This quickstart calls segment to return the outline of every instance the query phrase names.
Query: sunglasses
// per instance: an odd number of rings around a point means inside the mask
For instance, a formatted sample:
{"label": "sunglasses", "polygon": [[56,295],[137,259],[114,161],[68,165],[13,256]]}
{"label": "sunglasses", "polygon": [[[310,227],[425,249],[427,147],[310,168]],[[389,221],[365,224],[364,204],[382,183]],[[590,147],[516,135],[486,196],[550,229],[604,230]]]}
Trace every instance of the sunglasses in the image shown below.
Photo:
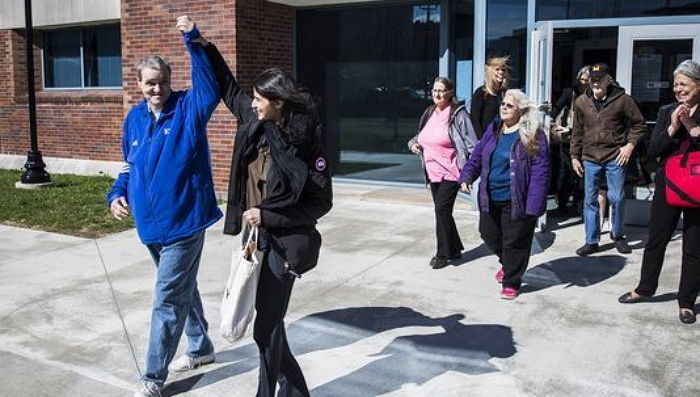
{"label": "sunglasses", "polygon": [[501,102],[500,106],[503,108],[508,109],[515,109],[516,107],[515,105],[508,103],[504,101],[505,102]]}

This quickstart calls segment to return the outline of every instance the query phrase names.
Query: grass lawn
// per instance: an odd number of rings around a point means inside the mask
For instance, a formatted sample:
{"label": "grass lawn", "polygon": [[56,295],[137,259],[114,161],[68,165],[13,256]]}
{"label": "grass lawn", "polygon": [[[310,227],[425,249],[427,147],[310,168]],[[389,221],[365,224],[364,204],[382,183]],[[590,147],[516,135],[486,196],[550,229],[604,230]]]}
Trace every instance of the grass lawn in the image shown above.
{"label": "grass lawn", "polygon": [[21,171],[9,170],[0,170],[0,223],[8,225],[31,228],[84,237],[97,237],[125,230],[134,227],[133,220],[119,221],[113,218],[106,204],[106,194],[113,182],[112,178],[105,176],[82,176],[62,174],[52,174],[53,187],[40,190],[30,190],[18,189],[14,187],[15,182],[20,180]]}

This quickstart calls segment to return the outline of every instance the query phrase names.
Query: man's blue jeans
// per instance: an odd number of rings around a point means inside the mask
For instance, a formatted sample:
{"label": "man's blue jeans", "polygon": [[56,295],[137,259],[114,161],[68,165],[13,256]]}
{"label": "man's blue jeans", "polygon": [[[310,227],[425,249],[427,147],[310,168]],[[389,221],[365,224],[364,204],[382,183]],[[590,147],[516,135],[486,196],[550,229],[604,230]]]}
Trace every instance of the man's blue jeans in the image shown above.
{"label": "man's blue jeans", "polygon": [[210,354],[214,350],[213,345],[207,334],[208,324],[204,317],[203,308],[197,286],[197,274],[206,232],[202,230],[189,237],[168,245],[154,244],[146,245],[157,266],[157,273],[152,312],[149,344],[145,372],[142,380],[150,380],[162,386],[168,374],[167,367],[175,355],[183,329],[188,338],[188,346],[186,354],[192,357]]}
{"label": "man's blue jeans", "polygon": [[583,161],[585,193],[583,215],[585,225],[586,241],[587,244],[598,244],[600,237],[600,218],[598,198],[599,186],[599,174],[604,173],[608,186],[607,198],[612,208],[611,219],[611,237],[615,239],[623,236],[624,206],[625,201],[624,192],[625,172],[623,167],[619,165],[613,160],[605,163],[597,163],[589,161]]}

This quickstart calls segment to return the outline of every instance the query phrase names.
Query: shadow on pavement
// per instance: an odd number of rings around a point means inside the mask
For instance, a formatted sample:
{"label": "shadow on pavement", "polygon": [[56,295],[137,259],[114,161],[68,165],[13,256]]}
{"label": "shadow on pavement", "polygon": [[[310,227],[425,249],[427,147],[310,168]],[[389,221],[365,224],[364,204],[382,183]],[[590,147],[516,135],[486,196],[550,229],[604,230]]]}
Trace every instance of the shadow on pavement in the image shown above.
{"label": "shadow on pavement", "polygon": [[[357,396],[360,389],[362,395],[379,395],[398,390],[405,384],[422,384],[448,371],[457,371],[468,374],[481,374],[499,371],[489,360],[493,357],[505,358],[514,355],[516,351],[511,328],[499,325],[464,325],[459,321],[465,317],[461,314],[438,318],[431,318],[409,308],[364,307],[337,310],[315,314],[299,321],[295,324],[305,328],[318,329],[318,335],[304,330],[305,341],[324,340],[322,349],[351,344],[358,340],[381,332],[413,326],[429,326],[443,328],[436,333],[398,336],[374,355],[377,359],[348,374],[315,388],[310,394],[320,396]],[[327,324],[317,328],[316,324]],[[327,330],[333,330],[329,336]]]}
{"label": "shadow on pavement", "polygon": [[666,294],[657,295],[651,296],[653,297],[648,298],[644,301],[638,303],[653,303],[666,302],[673,301],[677,300],[679,294],[675,293],[664,293]]}
{"label": "shadow on pavement", "polygon": [[[302,318],[289,325],[287,333],[292,350],[297,357],[310,353],[348,346],[381,333],[408,327],[435,327],[434,332],[399,336],[370,356],[375,359],[360,368],[315,388],[310,394],[318,396],[339,396],[378,395],[398,390],[405,384],[422,384],[448,371],[457,371],[468,374],[483,374],[500,371],[489,360],[494,357],[504,358],[514,356],[516,349],[511,329],[507,326],[486,324],[465,325],[460,322],[465,316],[458,314],[437,318],[428,317],[407,307],[360,307],[334,310],[310,315]],[[256,369],[258,365],[257,346],[249,344],[217,354],[217,363],[228,362],[232,363],[206,373],[171,383],[166,390],[166,396],[214,383],[220,380]],[[367,357],[363,355],[356,358],[361,361],[366,361]],[[337,364],[328,363],[336,369]],[[348,356],[348,363],[354,359]]]}
{"label": "shadow on pavement", "polygon": [[167,384],[162,393],[164,397],[172,396],[181,393],[206,386],[236,375],[242,374],[257,368],[258,364],[258,348],[253,342],[233,349],[221,352],[216,354],[216,363],[232,363],[205,373],[200,373],[186,378],[175,380],[174,382]]}
{"label": "shadow on pavement", "polygon": [[492,255],[492,253],[488,247],[483,243],[470,250],[463,252],[461,258],[457,259],[453,261],[453,266],[460,266],[486,256]]}
{"label": "shadow on pavement", "polygon": [[[470,250],[463,252],[461,258],[454,260],[452,266],[460,266],[486,256],[493,255],[492,251],[483,243]],[[556,239],[556,234],[549,231],[545,231],[543,232],[537,232],[534,234],[534,238],[532,250],[532,255],[541,253],[553,245]],[[498,262],[494,259],[494,263]]]}
{"label": "shadow on pavement", "polygon": [[550,287],[564,284],[567,288],[572,286],[587,287],[601,282],[619,273],[625,266],[626,258],[618,255],[601,255],[603,256],[575,257],[565,257],[540,264],[528,270],[523,277],[524,284],[521,289],[521,293],[538,291]]}
{"label": "shadow on pavement", "polygon": [[553,232],[557,230],[568,228],[583,224],[583,219],[579,216],[564,216],[554,215],[549,211],[547,215],[547,219],[546,230]]}

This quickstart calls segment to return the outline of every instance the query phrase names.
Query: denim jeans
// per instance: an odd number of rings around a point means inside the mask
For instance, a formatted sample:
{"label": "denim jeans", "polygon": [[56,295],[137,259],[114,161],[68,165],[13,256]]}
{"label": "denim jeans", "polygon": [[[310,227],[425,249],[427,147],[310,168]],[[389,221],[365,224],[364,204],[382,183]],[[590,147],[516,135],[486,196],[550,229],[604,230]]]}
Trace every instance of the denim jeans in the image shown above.
{"label": "denim jeans", "polygon": [[470,193],[470,198],[472,202],[473,207],[475,211],[480,212],[480,209],[478,200],[479,190],[480,178],[478,178],[472,183]]}
{"label": "denim jeans", "polygon": [[146,245],[154,260],[157,270],[150,330],[150,335],[145,372],[142,379],[152,381],[162,386],[168,374],[167,367],[175,355],[183,329],[188,338],[188,346],[186,354],[192,357],[210,354],[214,350],[213,345],[207,334],[208,324],[204,316],[201,300],[197,287],[197,274],[206,232],[202,230],[189,237],[168,245],[154,244]]}
{"label": "denim jeans", "polygon": [[613,160],[605,163],[597,163],[589,161],[583,161],[584,171],[584,181],[585,191],[583,216],[585,225],[586,241],[587,244],[598,244],[600,237],[600,219],[598,197],[599,188],[598,175],[602,172],[604,172],[608,187],[607,196],[608,201],[612,208],[611,219],[611,238],[618,238],[623,236],[624,209],[625,198],[624,193],[625,172],[624,167],[620,166]]}

